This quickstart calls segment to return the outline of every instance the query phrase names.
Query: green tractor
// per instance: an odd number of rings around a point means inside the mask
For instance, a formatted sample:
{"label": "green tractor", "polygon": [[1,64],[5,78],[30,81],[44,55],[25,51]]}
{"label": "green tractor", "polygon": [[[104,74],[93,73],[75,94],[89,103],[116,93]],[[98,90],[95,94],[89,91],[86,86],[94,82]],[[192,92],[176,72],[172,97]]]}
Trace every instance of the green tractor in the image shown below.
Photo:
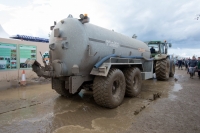
{"label": "green tractor", "polygon": [[147,44],[151,52],[151,57],[154,58],[154,65],[153,72],[156,73],[156,78],[159,80],[167,80],[170,78],[168,77],[173,77],[175,73],[175,67],[174,60],[168,54],[168,48],[172,46],[171,43],[167,43],[166,41],[162,42],[163,41],[148,41]]}

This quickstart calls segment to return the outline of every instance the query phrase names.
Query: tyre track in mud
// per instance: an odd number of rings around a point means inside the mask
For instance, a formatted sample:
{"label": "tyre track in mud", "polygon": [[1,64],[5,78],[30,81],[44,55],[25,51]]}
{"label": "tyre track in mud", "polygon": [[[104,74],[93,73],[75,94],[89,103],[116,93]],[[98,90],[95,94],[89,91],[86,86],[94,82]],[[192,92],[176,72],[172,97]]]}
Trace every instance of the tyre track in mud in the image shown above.
{"label": "tyre track in mud", "polygon": [[33,106],[35,106],[39,104],[43,104],[41,103],[36,103],[34,104],[33,104],[26,106],[18,108],[4,112],[1,112],[0,115],[14,111],[15,111],[26,108]]}
{"label": "tyre track in mud", "polygon": [[140,114],[140,116],[135,118],[131,127],[125,132],[128,133],[136,132],[161,133],[173,132],[178,133],[186,133],[193,132],[195,133],[200,132],[200,102],[199,104],[200,99],[199,94],[200,96],[199,85],[200,81],[196,72],[196,76],[193,79],[189,78],[189,74],[187,74],[187,71],[183,70],[177,70],[176,68],[176,74],[174,80],[174,81],[169,82],[174,84],[171,89],[167,93],[163,93],[162,98],[156,102],[155,102],[146,110]]}

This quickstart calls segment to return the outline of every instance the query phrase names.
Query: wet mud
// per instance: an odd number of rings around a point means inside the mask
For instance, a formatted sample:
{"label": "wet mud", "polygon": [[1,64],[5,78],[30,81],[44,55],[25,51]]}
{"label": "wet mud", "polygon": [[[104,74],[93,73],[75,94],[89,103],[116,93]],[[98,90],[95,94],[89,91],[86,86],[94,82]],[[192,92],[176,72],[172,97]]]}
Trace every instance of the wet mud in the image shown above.
{"label": "wet mud", "polygon": [[[200,91],[196,93],[200,81],[197,77],[191,80],[184,70],[177,70],[176,73],[175,78],[172,78],[168,81],[158,81],[154,79],[143,81],[142,88],[142,92],[137,97],[133,98],[125,97],[122,104],[118,107],[114,109],[109,109],[98,106],[95,102],[92,95],[92,91],[82,90],[79,94],[69,98],[67,98],[60,96],[52,89],[50,84],[45,84],[22,87],[0,91],[0,132],[9,133],[22,133],[26,132],[37,133],[66,133],[70,132],[74,133],[81,132],[85,133],[122,132],[178,132],[193,131],[197,132],[200,131],[200,115],[200,106],[198,102],[200,100],[197,96]],[[188,118],[193,122],[188,122]],[[183,125],[189,126],[191,127],[183,127]]]}

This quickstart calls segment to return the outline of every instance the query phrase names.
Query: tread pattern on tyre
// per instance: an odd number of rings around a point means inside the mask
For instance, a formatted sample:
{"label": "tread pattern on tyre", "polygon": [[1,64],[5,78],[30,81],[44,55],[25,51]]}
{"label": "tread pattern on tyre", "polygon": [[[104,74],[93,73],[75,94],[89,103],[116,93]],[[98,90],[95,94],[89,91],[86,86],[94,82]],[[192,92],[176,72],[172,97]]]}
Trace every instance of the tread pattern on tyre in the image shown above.
{"label": "tread pattern on tyre", "polygon": [[166,59],[162,60],[160,60],[156,62],[156,69],[155,67],[156,78],[159,80],[168,80],[169,78],[169,74],[166,74],[166,71],[170,72],[169,71],[169,67],[167,67],[168,60]]}
{"label": "tread pattern on tyre", "polygon": [[53,89],[59,94],[62,96],[68,97],[72,95],[72,94],[69,93],[69,91],[65,89],[65,82],[61,80],[53,78],[52,79],[52,89]]}
{"label": "tread pattern on tyre", "polygon": [[111,79],[112,81],[113,74],[118,72],[119,73],[123,74],[121,70],[113,68],[111,68],[107,76],[108,77],[97,76],[95,77],[93,85],[93,96],[96,103],[101,106],[109,108],[114,108],[120,105],[123,100],[125,93],[125,80],[124,76],[123,76],[123,80],[124,80],[122,84],[124,86],[124,90],[121,91],[123,92],[119,95],[123,97],[121,101],[118,104],[114,103],[110,100],[110,96],[108,92],[109,91],[108,87],[110,83]]}
{"label": "tread pattern on tyre", "polygon": [[[128,68],[123,71],[125,77],[126,83],[126,93],[125,91],[126,96],[133,97],[137,96],[140,92],[141,90],[141,86],[142,82],[141,84],[142,80],[141,73],[139,69],[135,67],[136,68],[132,67],[130,68]],[[133,75],[138,76],[139,76],[138,79],[138,83],[137,85],[138,89],[137,87],[138,91],[137,92],[133,89],[135,89],[133,85]]]}

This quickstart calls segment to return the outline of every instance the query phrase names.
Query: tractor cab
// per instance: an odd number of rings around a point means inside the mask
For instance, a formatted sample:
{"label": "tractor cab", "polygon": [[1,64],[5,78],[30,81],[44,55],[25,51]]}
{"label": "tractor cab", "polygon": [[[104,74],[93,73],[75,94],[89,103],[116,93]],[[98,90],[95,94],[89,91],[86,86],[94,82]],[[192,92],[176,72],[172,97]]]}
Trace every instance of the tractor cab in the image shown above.
{"label": "tractor cab", "polygon": [[151,41],[147,43],[147,44],[149,48],[151,53],[151,57],[155,57],[155,55],[160,54],[167,54],[168,53],[167,49],[168,51],[168,46],[171,47],[171,43],[167,43],[166,41],[162,42],[163,41]]}

